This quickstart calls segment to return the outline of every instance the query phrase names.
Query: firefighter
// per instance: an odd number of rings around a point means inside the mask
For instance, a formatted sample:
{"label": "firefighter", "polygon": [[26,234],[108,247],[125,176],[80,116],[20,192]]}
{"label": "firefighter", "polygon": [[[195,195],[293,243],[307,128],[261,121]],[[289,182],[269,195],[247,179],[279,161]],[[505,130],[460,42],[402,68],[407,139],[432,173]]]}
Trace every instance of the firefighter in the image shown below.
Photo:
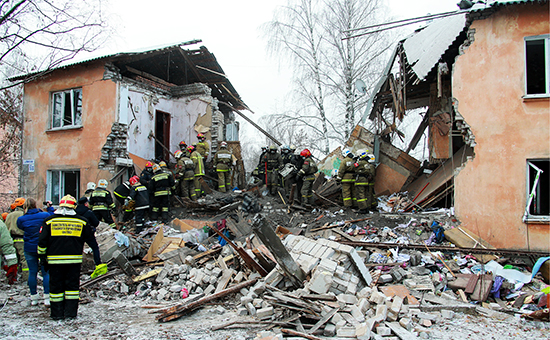
{"label": "firefighter", "polygon": [[181,150],[184,154],[186,152],[187,146],[186,142],[185,141],[181,141],[179,144],[180,152]]}
{"label": "firefighter", "polygon": [[92,210],[100,222],[103,221],[108,224],[112,228],[116,228],[116,225],[112,217],[111,212],[115,207],[111,193],[106,189],[108,184],[107,180],[103,179],[99,179],[97,187],[92,194],[89,200],[89,204],[92,206]]}
{"label": "firefighter", "polygon": [[84,194],[85,197],[90,198],[92,193],[95,189],[96,188],[96,184],[93,182],[88,182],[87,184],[87,188]]}
{"label": "firefighter", "polygon": [[197,134],[198,143],[196,145],[196,151],[203,157],[204,161],[205,163],[207,159],[208,158],[210,149],[209,145],[206,141],[206,137],[202,133],[198,133],[200,134]]}
{"label": "firefighter", "polygon": [[[124,181],[112,191],[117,202],[116,206],[118,211],[123,211],[122,221],[127,222],[131,220],[133,216],[133,206],[128,204],[127,199],[131,191],[131,186],[129,181]],[[117,214],[118,216],[121,214]]]}
{"label": "firefighter", "polygon": [[143,229],[144,222],[146,213],[149,209],[149,197],[148,190],[139,180],[139,176],[134,176],[129,179],[131,186],[130,198],[134,201],[135,213],[135,220],[136,234],[140,233]]}
{"label": "firefighter", "polygon": [[227,144],[224,140],[220,144],[220,150],[216,154],[214,158],[214,167],[218,175],[218,189],[221,193],[231,189],[231,167],[233,163],[233,156],[231,152],[227,148]]}
{"label": "firefighter", "polygon": [[367,150],[359,151],[357,166],[355,169],[356,176],[355,187],[355,193],[357,197],[357,202],[360,213],[368,213],[370,208],[371,201],[369,199],[369,185],[374,177],[374,167],[369,161],[370,157]]}
{"label": "firefighter", "polygon": [[268,147],[266,146],[262,146],[261,148],[261,152],[258,160],[258,164],[256,168],[252,171],[252,176],[253,176],[261,180],[261,182],[265,184],[265,165],[266,164],[262,163],[264,155],[266,154]]}
{"label": "firefighter", "polygon": [[314,199],[312,195],[313,187],[313,183],[315,179],[315,174],[319,170],[312,156],[310,151],[307,149],[301,150],[300,157],[304,160],[301,168],[298,172],[297,176],[302,179],[303,183],[301,188],[302,204],[308,208],[311,208],[314,203]]}
{"label": "firefighter", "polygon": [[194,169],[194,183],[195,193],[196,199],[200,198],[202,193],[201,178],[205,175],[203,158],[199,152],[195,150],[195,146],[192,145],[187,148],[190,154],[190,158],[194,164],[195,168]]}
{"label": "firefighter", "polygon": [[378,204],[374,190],[374,188],[375,182],[374,182],[376,167],[376,159],[374,155],[375,154],[370,153],[368,154],[367,155],[367,160],[370,166],[370,176],[366,179],[368,179],[367,204],[370,211],[376,211]]}
{"label": "firefighter", "polygon": [[148,186],[149,182],[153,176],[153,172],[152,167],[153,167],[153,163],[149,161],[147,161],[144,169],[141,173],[140,176],[140,181],[143,185]]}
{"label": "firefighter", "polygon": [[353,206],[353,201],[355,197],[355,190],[354,186],[355,180],[355,163],[353,159],[353,155],[351,151],[346,149],[342,153],[343,159],[339,167],[337,180],[342,182],[342,192],[343,202],[345,207],[350,208]]}
{"label": "firefighter", "polygon": [[9,284],[12,285],[17,281],[17,271],[18,271],[16,250],[13,244],[13,240],[4,222],[0,220],[0,249],[5,259],[5,264],[3,268],[6,272],[6,276]]}
{"label": "firefighter", "polygon": [[[70,195],[66,195],[61,199],[58,209],[49,217],[43,220],[37,248],[38,254],[41,258],[41,264],[46,267],[50,275],[50,290],[51,318],[57,320],[68,318],[76,318],[78,309],[79,297],[80,272],[82,261],[82,255],[84,243],[89,241],[93,236],[91,228],[86,219],[75,212],[76,204],[76,199]],[[98,188],[102,184],[101,179]]]}
{"label": "firefighter", "polygon": [[154,164],[153,169],[154,177],[149,181],[148,191],[152,193],[153,197],[151,217],[152,220],[157,220],[160,211],[161,219],[164,223],[167,223],[169,218],[168,214],[170,202],[170,190],[175,184],[175,180],[171,173],[163,171],[158,164]]}
{"label": "firefighter", "polygon": [[189,157],[189,152],[185,149],[185,153],[176,151],[176,157],[178,160],[176,167],[176,175],[179,182],[178,184],[179,190],[178,190],[181,197],[189,198],[194,201],[196,199],[196,195],[194,183],[194,172],[195,166],[193,162]]}
{"label": "firefighter", "polygon": [[281,155],[277,152],[277,148],[275,145],[271,145],[268,152],[265,153],[262,160],[263,166],[266,170],[265,177],[265,181],[271,195],[275,195],[278,183],[278,172],[282,165],[282,159]]}
{"label": "firefighter", "polygon": [[24,253],[24,231],[17,227],[17,219],[24,214],[23,204],[25,203],[25,198],[20,197],[16,199],[13,204],[14,208],[12,212],[7,215],[5,223],[8,229],[13,240],[15,249],[16,249],[18,260],[18,264],[22,271],[22,281],[27,281],[29,276],[29,270],[26,259]]}

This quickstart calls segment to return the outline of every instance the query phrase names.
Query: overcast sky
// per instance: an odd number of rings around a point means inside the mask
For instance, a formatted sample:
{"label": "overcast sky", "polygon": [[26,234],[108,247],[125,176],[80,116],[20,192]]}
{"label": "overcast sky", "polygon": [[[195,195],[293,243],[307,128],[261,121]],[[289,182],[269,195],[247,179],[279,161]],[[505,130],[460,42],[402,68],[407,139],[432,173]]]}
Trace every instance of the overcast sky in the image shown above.
{"label": "overcast sky", "polygon": [[[194,47],[204,45],[216,56],[217,60],[243,100],[256,114],[248,113],[249,117],[255,121],[262,115],[272,113],[288,91],[288,84],[290,75],[284,67],[279,67],[278,62],[268,57],[265,48],[266,42],[262,39],[259,26],[272,19],[274,8],[286,4],[286,0],[261,1],[257,0],[238,0],[234,1],[220,0],[203,1],[159,0],[152,2],[148,0],[111,0],[109,11],[114,14],[117,27],[117,36],[113,36],[112,43],[103,50],[104,54],[169,44],[197,39],[201,39],[202,43]],[[388,8],[388,12],[395,20],[456,10],[458,0],[387,0],[383,2]],[[249,130],[249,124],[243,121],[241,125],[241,135]],[[408,26],[406,34],[419,26],[417,24]]]}

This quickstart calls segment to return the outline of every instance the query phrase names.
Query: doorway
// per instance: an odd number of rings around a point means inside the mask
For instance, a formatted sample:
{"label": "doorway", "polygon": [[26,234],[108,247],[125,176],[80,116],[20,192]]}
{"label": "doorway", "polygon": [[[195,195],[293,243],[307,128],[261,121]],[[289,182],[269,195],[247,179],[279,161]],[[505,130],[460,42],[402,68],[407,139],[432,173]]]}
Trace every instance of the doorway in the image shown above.
{"label": "doorway", "polygon": [[159,162],[163,160],[168,163],[170,160],[169,150],[170,144],[170,121],[171,117],[170,114],[162,111],[156,110],[155,127],[155,135],[156,139],[155,144],[155,159]]}

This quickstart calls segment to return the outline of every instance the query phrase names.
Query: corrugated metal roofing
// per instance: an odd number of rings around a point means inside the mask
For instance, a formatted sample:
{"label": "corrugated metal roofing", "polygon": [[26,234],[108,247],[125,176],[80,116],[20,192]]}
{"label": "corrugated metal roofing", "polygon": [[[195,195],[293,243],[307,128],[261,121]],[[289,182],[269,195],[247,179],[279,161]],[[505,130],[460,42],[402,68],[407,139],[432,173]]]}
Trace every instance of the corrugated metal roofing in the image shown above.
{"label": "corrugated metal roofing", "polygon": [[420,80],[424,80],[430,71],[453,42],[464,29],[466,24],[466,14],[461,14],[455,15],[436,20],[420,31],[413,34],[404,40],[403,47],[407,57],[408,62],[412,67],[413,70]]}

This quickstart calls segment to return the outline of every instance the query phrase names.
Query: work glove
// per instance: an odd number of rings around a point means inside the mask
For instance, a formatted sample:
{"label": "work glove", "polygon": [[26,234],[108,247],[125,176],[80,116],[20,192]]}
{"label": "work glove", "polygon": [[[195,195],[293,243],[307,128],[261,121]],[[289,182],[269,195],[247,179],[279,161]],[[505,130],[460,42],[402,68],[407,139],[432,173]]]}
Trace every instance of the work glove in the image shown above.
{"label": "work glove", "polygon": [[44,255],[39,257],[39,263],[41,267],[43,267],[46,272],[50,271],[49,270],[49,266],[46,255]]}
{"label": "work glove", "polygon": [[91,275],[92,280],[93,279],[99,276],[106,274],[108,270],[107,264],[100,264],[96,266],[94,271]]}
{"label": "work glove", "polygon": [[126,198],[124,202],[124,205],[127,206],[129,204],[130,200],[129,198]]}
{"label": "work glove", "polygon": [[5,266],[4,268],[6,271],[6,276],[10,285],[13,285],[17,280],[17,264],[16,264],[9,266]]}

